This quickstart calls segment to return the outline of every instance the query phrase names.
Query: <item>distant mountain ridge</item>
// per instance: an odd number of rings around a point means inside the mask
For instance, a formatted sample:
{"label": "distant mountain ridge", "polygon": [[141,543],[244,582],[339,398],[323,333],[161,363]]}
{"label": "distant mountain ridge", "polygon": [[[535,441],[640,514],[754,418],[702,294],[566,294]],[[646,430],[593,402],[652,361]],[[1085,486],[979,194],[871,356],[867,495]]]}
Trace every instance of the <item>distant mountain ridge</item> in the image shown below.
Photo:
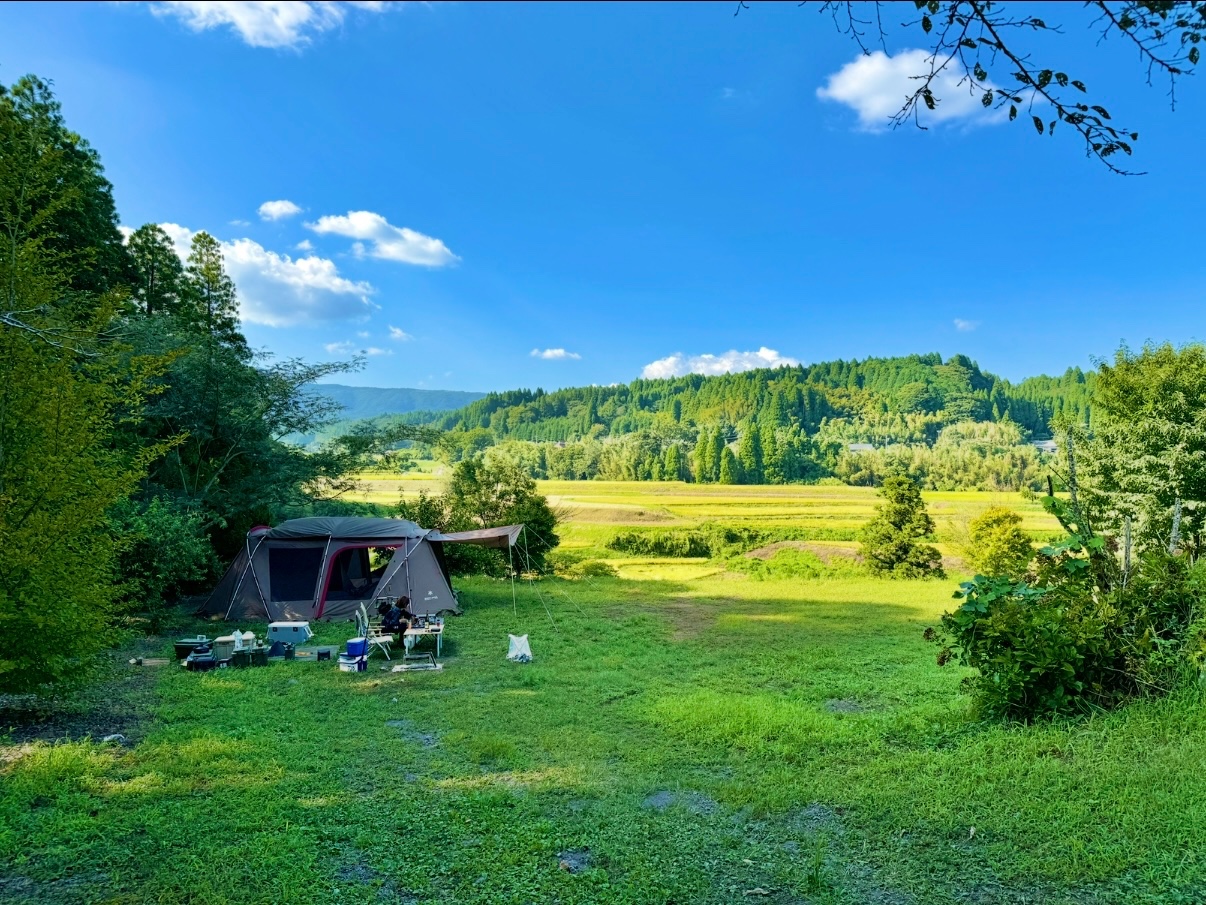
{"label": "distant mountain ridge", "polygon": [[340,421],[355,421],[393,414],[403,414],[416,411],[438,412],[459,409],[487,395],[480,392],[402,388],[363,387],[335,384],[314,384],[313,391],[317,394],[330,397],[345,408],[338,417]]}

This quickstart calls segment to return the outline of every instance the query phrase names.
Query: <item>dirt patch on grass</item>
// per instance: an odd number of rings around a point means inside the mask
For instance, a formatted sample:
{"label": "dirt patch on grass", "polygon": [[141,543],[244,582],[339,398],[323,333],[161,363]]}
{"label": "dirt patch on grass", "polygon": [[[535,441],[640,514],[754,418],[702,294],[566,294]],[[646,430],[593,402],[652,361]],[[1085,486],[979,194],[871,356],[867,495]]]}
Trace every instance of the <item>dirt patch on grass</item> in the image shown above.
{"label": "dirt patch on grass", "polygon": [[814,802],[788,815],[787,822],[789,826],[809,834],[824,833],[830,835],[840,835],[844,830],[843,822],[840,811],[832,809],[818,802]]}
{"label": "dirt patch on grass", "polygon": [[712,814],[718,811],[720,806],[714,799],[702,793],[696,792],[677,792],[666,790],[659,790],[646,797],[642,803],[642,808],[663,811],[673,806],[680,806],[695,814],[701,815]]}
{"label": "dirt patch on grass", "polygon": [[614,524],[618,525],[641,524],[665,524],[679,522],[678,517],[663,509],[656,509],[596,506],[579,506],[567,507],[569,521],[587,524]]}
{"label": "dirt patch on grass", "polygon": [[780,541],[746,552],[743,556],[750,559],[769,560],[782,550],[787,549],[810,552],[827,565],[836,560],[857,563],[862,562],[862,557],[857,553],[849,549],[805,541]]}
{"label": "dirt patch on grass", "polygon": [[943,569],[948,572],[962,572],[967,570],[967,566],[963,558],[952,554],[947,554],[941,556],[941,561]]}
{"label": "dirt patch on grass", "polygon": [[389,720],[384,724],[388,727],[399,731],[403,739],[420,744],[423,748],[435,748],[440,742],[436,733],[418,731],[408,720]]}
{"label": "dirt patch on grass", "polygon": [[392,880],[382,875],[364,860],[363,853],[348,847],[344,847],[339,851],[340,863],[335,872],[336,880],[341,884],[361,886],[376,887],[376,898],[379,903],[399,903],[399,905],[417,905],[419,899],[409,892],[398,889]]}
{"label": "dirt patch on grass", "polygon": [[[76,687],[66,688],[50,698],[31,695],[0,695],[0,733],[7,731],[16,747],[35,741],[75,740],[87,737],[99,740],[112,735],[122,735],[126,744],[136,744],[147,734],[153,718],[151,711],[155,701],[157,681],[163,670],[180,668],[173,663],[156,667],[132,666],[128,662],[131,658],[161,656],[166,642],[164,637],[152,636],[137,640],[120,650],[109,652],[99,666],[96,674]],[[0,760],[13,757],[11,753],[0,755]]]}
{"label": "dirt patch on grass", "polygon": [[559,852],[557,856],[559,868],[571,874],[576,874],[588,870],[592,864],[592,858],[589,848],[582,848]]}
{"label": "dirt patch on grass", "polygon": [[64,877],[49,881],[39,882],[22,876],[0,877],[0,902],[79,903],[100,901],[106,891],[107,879],[103,874],[93,871],[81,875]]}
{"label": "dirt patch on grass", "polygon": [[825,706],[828,711],[832,713],[858,713],[863,712],[868,708],[856,701],[843,699],[831,699],[824,702]]}

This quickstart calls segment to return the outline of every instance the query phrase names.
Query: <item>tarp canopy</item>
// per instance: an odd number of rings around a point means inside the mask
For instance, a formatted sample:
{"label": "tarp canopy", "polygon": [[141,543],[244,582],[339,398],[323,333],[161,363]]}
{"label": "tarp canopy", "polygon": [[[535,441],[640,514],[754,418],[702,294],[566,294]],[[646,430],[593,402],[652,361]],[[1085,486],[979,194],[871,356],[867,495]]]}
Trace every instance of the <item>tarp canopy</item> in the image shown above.
{"label": "tarp canopy", "polygon": [[432,532],[426,536],[429,541],[440,543],[463,543],[502,549],[515,545],[519,536],[523,529],[523,524],[450,533]]}
{"label": "tarp canopy", "polygon": [[313,539],[317,538],[337,540],[368,539],[411,539],[426,537],[430,531],[404,519],[356,517],[310,517],[288,520],[267,531],[265,536],[270,539]]}

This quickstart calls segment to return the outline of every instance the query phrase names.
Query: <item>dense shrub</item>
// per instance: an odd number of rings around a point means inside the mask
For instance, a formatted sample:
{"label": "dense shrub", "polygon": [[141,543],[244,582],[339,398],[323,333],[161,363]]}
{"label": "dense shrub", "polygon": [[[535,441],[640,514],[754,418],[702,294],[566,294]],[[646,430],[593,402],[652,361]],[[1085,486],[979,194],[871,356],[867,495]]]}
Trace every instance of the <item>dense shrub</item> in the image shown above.
{"label": "dense shrub", "polygon": [[698,531],[671,530],[667,531],[627,531],[618,533],[606,543],[607,549],[643,556],[681,557],[710,557],[712,553],[711,539],[708,534]]}
{"label": "dense shrub", "polygon": [[746,574],[755,580],[839,578],[865,573],[865,567],[850,557],[835,557],[826,562],[811,551],[786,548],[777,551],[768,559],[739,556],[734,557],[726,563],[729,570]]}
{"label": "dense shrub", "polygon": [[1016,579],[1024,572],[1034,553],[1030,540],[1021,527],[1022,519],[1017,513],[1004,507],[996,506],[987,509],[969,523],[969,540],[963,551],[968,564],[977,573],[989,576],[1004,576]]}
{"label": "dense shrub", "polygon": [[1024,580],[980,576],[963,584],[955,596],[964,602],[942,618],[942,631],[926,633],[941,644],[940,665],[953,659],[977,671],[964,682],[980,711],[989,716],[1028,719],[1045,714],[1078,712],[1115,705],[1136,696],[1166,693],[1200,674],[1206,657],[1206,623],[1202,619],[1206,598],[1206,564],[1156,548],[1143,553],[1128,573],[1124,573],[1105,539],[1091,534],[1080,517],[1061,501],[1049,497],[1044,504],[1070,529],[1066,541],[1040,550]]}
{"label": "dense shrub", "polygon": [[171,501],[158,498],[144,504],[128,499],[114,507],[109,522],[118,540],[120,584],[128,607],[134,611],[155,613],[167,602],[188,591],[191,585],[207,577],[214,568],[213,552],[205,533],[200,512],[183,509]]}
{"label": "dense shrub", "polygon": [[618,576],[616,569],[608,563],[597,560],[585,560],[574,565],[569,571],[570,577],[587,579],[596,578],[613,578]]}

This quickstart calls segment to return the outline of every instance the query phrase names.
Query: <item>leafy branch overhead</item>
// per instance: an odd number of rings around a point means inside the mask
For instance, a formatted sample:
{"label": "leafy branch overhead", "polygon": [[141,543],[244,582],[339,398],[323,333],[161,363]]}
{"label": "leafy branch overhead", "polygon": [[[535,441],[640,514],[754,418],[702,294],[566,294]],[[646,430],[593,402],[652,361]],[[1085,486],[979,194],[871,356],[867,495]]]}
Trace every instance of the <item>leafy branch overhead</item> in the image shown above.
{"label": "leafy branch overhead", "polygon": [[[1139,132],[1116,124],[1108,108],[1092,96],[1088,84],[1052,61],[1041,61],[1025,46],[1027,37],[1041,33],[1063,35],[1061,26],[1024,12],[1023,4],[973,0],[914,0],[919,17],[902,25],[921,29],[929,45],[928,69],[915,75],[917,85],[890,121],[895,127],[911,120],[920,128],[921,105],[932,112],[943,101],[936,93],[938,79],[956,75],[958,88],[979,99],[985,108],[1008,110],[1008,120],[1029,119],[1038,134],[1053,134],[1060,122],[1082,138],[1087,156],[1098,159],[1115,174],[1135,175],[1118,164],[1118,153],[1131,156]],[[1176,78],[1192,73],[1200,58],[1200,46],[1206,27],[1206,0],[1114,3],[1096,0],[1083,4],[1091,16],[1090,27],[1099,34],[1098,44],[1110,37],[1122,38],[1135,52],[1144,67],[1149,86],[1154,76],[1167,77],[1170,102],[1175,108]],[[894,8],[883,3],[824,0],[820,11],[829,13],[839,30],[853,39],[866,54],[875,43],[887,52],[884,13]]]}

